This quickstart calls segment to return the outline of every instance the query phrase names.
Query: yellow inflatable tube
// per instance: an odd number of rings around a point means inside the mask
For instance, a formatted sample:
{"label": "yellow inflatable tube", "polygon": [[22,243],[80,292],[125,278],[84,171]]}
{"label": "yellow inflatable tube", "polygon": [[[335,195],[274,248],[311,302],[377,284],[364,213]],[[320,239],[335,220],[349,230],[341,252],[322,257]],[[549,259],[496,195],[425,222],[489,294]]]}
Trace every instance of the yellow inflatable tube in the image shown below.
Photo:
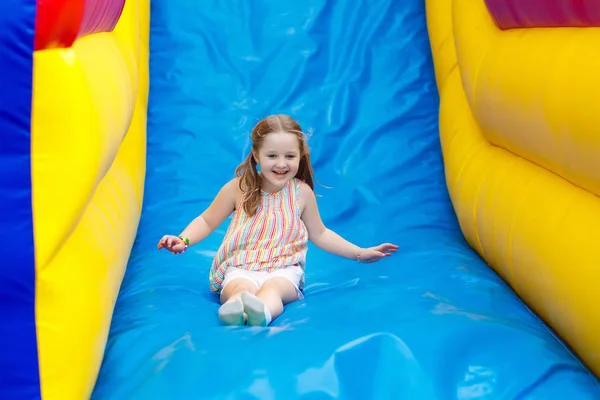
{"label": "yellow inflatable tube", "polygon": [[600,28],[555,27],[501,30],[496,24],[483,0],[427,0],[427,16],[437,82],[441,97],[440,114],[440,133],[449,192],[462,229],[469,243],[572,348],[595,373],[600,376],[600,315],[596,310],[597,285],[600,280],[600,247],[597,242],[600,229],[600,114],[596,109],[597,94],[600,84],[600,55],[596,50],[600,37]]}
{"label": "yellow inflatable tube", "polygon": [[38,339],[41,388],[43,399],[89,399],[102,359],[114,306],[140,218],[145,173],[146,107],[148,88],[148,58],[149,2],[127,1],[115,29],[111,32],[95,33],[78,38],[70,48],[39,50],[34,53],[34,86],[32,112],[32,181],[36,268],[36,322]]}

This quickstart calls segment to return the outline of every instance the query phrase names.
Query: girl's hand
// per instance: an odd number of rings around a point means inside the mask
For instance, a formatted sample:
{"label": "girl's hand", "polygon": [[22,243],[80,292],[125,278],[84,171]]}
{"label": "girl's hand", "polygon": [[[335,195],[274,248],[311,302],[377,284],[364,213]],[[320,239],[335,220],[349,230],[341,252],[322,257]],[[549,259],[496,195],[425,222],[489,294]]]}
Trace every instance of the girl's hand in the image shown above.
{"label": "girl's hand", "polygon": [[385,243],[380,245],[369,248],[363,249],[358,253],[359,261],[363,263],[372,263],[380,260],[381,258],[386,257],[391,255],[391,253],[395,253],[399,247],[399,246],[388,243]]}
{"label": "girl's hand", "polygon": [[176,236],[170,235],[164,235],[160,240],[157,246],[159,250],[163,248],[175,254],[180,254],[184,252],[187,248],[186,243],[180,238]]}

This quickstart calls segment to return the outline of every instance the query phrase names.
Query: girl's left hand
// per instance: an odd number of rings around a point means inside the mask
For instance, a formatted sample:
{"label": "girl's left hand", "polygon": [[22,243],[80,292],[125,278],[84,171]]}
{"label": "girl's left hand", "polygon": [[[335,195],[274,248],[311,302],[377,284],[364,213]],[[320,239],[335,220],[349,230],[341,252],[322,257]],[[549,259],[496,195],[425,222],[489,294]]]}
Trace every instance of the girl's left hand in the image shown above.
{"label": "girl's left hand", "polygon": [[384,243],[370,248],[362,249],[359,253],[359,261],[363,263],[370,263],[378,261],[384,257],[390,256],[391,254],[396,252],[399,246],[392,244],[388,243]]}

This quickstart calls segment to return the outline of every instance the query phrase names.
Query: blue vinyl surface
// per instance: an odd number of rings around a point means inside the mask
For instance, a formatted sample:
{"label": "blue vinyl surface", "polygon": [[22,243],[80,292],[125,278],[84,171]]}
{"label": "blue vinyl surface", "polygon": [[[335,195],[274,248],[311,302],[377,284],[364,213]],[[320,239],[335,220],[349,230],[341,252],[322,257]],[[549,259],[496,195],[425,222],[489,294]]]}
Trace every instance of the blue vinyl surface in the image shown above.
{"label": "blue vinyl surface", "polygon": [[[153,0],[151,20],[151,85],[148,128],[148,166],[144,209],[137,239],[115,312],[106,354],[93,399],[533,399],[600,398],[598,382],[518,299],[506,284],[464,243],[447,195],[437,131],[438,99],[433,72],[422,0],[368,2],[311,0],[292,2],[261,0],[250,2],[219,1]],[[363,265],[329,255],[311,245],[308,255],[305,300],[291,304],[269,328],[221,327],[217,318],[218,298],[208,290],[208,268],[227,226],[222,226],[203,242],[179,256],[155,249],[162,234],[177,234],[208,205],[249,150],[248,134],[256,121],[272,113],[289,113],[312,133],[310,141],[317,179],[331,189],[316,186],[321,214],[327,226],[359,245],[370,246],[389,241],[401,245],[398,253],[376,264]]]}
{"label": "blue vinyl surface", "polygon": [[0,5],[0,243],[0,342],[0,399],[37,399],[40,395],[38,357],[35,314],[35,259],[33,229],[31,174],[31,119],[33,56],[36,0],[1,0]]}

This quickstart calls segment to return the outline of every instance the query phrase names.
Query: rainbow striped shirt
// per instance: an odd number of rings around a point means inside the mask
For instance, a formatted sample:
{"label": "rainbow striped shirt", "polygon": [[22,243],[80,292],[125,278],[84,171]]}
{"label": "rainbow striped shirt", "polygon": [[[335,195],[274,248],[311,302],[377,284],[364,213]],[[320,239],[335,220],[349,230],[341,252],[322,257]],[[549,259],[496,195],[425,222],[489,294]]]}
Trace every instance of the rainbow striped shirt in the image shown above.
{"label": "rainbow striped shirt", "polygon": [[[250,217],[246,214],[241,206],[236,207],[230,224],[223,241],[214,259],[209,276],[211,291],[219,293],[228,266],[253,271],[264,271],[269,272],[289,266],[299,266],[304,270],[307,248],[308,232],[301,218],[301,213],[299,205],[299,180],[293,179],[280,190],[273,193],[262,192],[262,200],[254,216]],[[304,275],[298,285],[301,291],[304,285]]]}

